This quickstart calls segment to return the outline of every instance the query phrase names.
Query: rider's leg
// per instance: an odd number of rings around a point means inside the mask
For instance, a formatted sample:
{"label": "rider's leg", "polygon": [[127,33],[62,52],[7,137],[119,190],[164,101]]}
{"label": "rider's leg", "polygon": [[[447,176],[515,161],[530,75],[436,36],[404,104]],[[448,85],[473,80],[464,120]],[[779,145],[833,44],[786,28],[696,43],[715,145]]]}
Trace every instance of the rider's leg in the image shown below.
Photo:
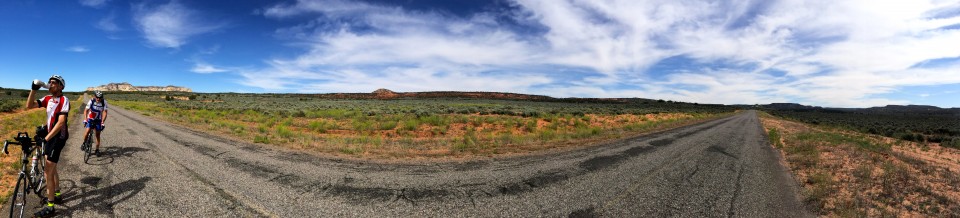
{"label": "rider's leg", "polygon": [[99,150],[101,143],[101,132],[100,130],[96,130],[96,150]]}
{"label": "rider's leg", "polygon": [[[53,182],[48,184],[53,184],[52,189],[53,187],[54,194],[54,198],[60,197],[57,195],[60,195],[59,178],[58,170],[57,169],[55,165],[52,169],[53,175],[53,180],[48,180]],[[50,187],[52,186],[47,186]]]}
{"label": "rider's leg", "polygon": [[55,197],[55,190],[58,189],[58,177],[56,169],[57,163],[51,162],[53,161],[46,160],[46,165],[44,169],[45,173],[45,178],[47,182],[47,202],[53,202]]}
{"label": "rider's leg", "polygon": [[83,133],[84,138],[83,142],[86,142],[87,141],[87,137],[89,134],[92,128],[88,127],[87,127],[84,134]]}
{"label": "rider's leg", "polygon": [[60,155],[66,139],[60,139],[56,137],[44,146],[45,160],[46,165],[44,167],[46,181],[47,195],[49,202],[52,203],[59,202],[60,198],[59,193],[59,174],[57,168]]}

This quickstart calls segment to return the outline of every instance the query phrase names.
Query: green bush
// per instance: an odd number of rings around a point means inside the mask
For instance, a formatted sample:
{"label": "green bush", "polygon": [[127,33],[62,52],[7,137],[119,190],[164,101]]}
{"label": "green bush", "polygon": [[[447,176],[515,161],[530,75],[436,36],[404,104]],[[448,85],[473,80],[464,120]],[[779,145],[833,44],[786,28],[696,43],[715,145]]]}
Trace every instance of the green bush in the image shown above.
{"label": "green bush", "polygon": [[0,112],[8,112],[16,110],[22,107],[23,101],[18,100],[8,99],[9,100],[4,100],[0,101]]}
{"label": "green bush", "polygon": [[553,139],[554,139],[557,137],[557,133],[553,130],[548,129],[546,130],[542,130],[544,131],[540,132],[539,136],[538,136],[541,141],[547,141]]}
{"label": "green bush", "polygon": [[333,129],[337,129],[338,127],[336,123],[334,122],[330,122],[322,120],[318,120],[320,121],[312,121],[308,124],[308,128],[319,133],[327,133],[327,131]]}
{"label": "green bush", "polygon": [[940,144],[944,147],[947,147],[956,149],[960,149],[960,137],[955,137],[949,140],[946,140],[942,143]]}
{"label": "green bush", "polygon": [[276,131],[277,135],[283,138],[289,138],[293,137],[294,133],[286,126],[284,125],[280,125],[276,127]]}
{"label": "green bush", "polygon": [[365,120],[354,120],[352,124],[354,130],[360,132],[365,132],[373,130],[373,121]]}
{"label": "green bush", "polygon": [[380,130],[391,130],[395,129],[398,125],[398,122],[394,121],[386,121],[384,122],[380,122],[377,129]]}
{"label": "green bush", "polygon": [[783,143],[779,140],[781,140],[781,136],[779,132],[776,128],[771,128],[768,132],[768,138],[775,147],[779,149],[782,148],[783,148]]}
{"label": "green bush", "polygon": [[254,137],[254,143],[260,143],[269,144],[270,142],[269,138],[266,136],[264,136],[258,135]]}
{"label": "green bush", "polygon": [[419,126],[420,124],[419,120],[413,119],[410,119],[403,121],[402,130],[408,131],[412,131],[416,130]]}
{"label": "green bush", "polygon": [[527,122],[525,126],[525,130],[532,133],[532,132],[536,131],[537,127],[537,121],[535,120],[531,120]]}

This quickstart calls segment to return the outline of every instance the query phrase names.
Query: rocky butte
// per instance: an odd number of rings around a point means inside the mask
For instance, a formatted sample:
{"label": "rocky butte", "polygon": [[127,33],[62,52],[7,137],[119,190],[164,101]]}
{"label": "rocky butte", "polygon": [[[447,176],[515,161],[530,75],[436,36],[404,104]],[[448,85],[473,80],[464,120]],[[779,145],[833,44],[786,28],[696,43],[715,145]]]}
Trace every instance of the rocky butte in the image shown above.
{"label": "rocky butte", "polygon": [[104,85],[93,87],[88,87],[85,91],[157,91],[180,92],[191,92],[193,91],[189,88],[169,85],[164,87],[162,86],[134,86],[126,82],[120,83],[111,83]]}

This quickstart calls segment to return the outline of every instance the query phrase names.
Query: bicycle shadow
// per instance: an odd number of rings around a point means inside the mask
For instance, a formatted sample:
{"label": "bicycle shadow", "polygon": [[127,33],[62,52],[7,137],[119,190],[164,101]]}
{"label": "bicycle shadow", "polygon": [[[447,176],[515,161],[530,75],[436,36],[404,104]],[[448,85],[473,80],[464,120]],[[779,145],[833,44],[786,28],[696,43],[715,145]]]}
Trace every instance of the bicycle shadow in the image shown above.
{"label": "bicycle shadow", "polygon": [[116,158],[125,157],[133,157],[133,155],[137,153],[146,151],[150,151],[150,149],[137,147],[117,147],[111,146],[103,149],[100,153],[100,157],[95,156],[91,156],[89,160],[86,161],[86,164],[93,165],[105,165],[112,164]]}
{"label": "bicycle shadow", "polygon": [[[76,186],[69,188],[68,193],[64,193],[66,197],[64,199],[65,205],[57,205],[66,208],[58,211],[58,216],[72,217],[76,211],[94,211],[99,215],[110,216],[114,216],[113,206],[129,199],[136,195],[145,188],[147,184],[153,177],[142,177],[138,179],[129,180],[106,187],[90,190],[84,189],[95,186],[101,179],[97,177],[86,177],[80,181],[88,186],[78,188],[79,193],[73,193]],[[65,206],[77,201],[81,202],[73,206]],[[77,184],[73,181],[69,181],[70,184]]]}

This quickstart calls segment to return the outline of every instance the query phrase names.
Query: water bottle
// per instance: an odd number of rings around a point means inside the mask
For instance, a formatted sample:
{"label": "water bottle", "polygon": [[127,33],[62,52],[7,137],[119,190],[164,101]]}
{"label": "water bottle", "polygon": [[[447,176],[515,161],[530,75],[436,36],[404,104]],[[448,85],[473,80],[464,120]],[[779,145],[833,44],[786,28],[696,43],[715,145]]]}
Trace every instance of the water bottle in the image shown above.
{"label": "water bottle", "polygon": [[[34,87],[41,87],[45,89],[49,89],[49,88],[48,84],[47,84],[42,81],[38,79],[35,79],[32,84],[33,86]],[[38,88],[34,88],[32,88],[35,90]]]}
{"label": "water bottle", "polygon": [[35,169],[38,159],[37,155],[33,155],[31,159],[31,166],[30,168],[32,172]]}

